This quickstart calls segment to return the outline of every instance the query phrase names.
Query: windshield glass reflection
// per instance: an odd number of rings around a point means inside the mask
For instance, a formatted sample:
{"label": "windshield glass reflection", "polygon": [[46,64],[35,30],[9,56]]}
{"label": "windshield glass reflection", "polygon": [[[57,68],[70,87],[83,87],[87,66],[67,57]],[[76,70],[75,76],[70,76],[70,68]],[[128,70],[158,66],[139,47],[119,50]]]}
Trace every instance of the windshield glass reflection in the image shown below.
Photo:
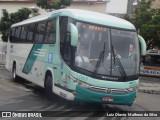
{"label": "windshield glass reflection", "polygon": [[75,66],[93,73],[96,74],[106,75],[119,76],[124,76],[122,77],[128,76],[135,75],[139,73],[139,53],[137,36],[136,32],[127,31],[112,29],[105,27],[90,24],[79,22],[78,21],[76,25],[79,33],[78,44],[75,51],[75,59],[74,64]]}

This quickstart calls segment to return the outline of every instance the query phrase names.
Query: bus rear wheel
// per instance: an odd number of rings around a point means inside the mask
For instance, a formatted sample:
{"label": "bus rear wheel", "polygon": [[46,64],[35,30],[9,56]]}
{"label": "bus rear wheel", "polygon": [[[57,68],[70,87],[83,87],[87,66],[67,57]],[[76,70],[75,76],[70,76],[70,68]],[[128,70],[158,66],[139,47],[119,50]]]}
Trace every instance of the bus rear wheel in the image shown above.
{"label": "bus rear wheel", "polygon": [[12,73],[12,78],[15,82],[18,78],[18,76],[16,74],[16,64],[13,64]]}
{"label": "bus rear wheel", "polygon": [[12,80],[19,83],[32,83],[24,79],[19,76],[18,76],[16,71],[17,71],[16,67],[16,63],[14,63],[12,69]]}
{"label": "bus rear wheel", "polygon": [[46,95],[48,99],[53,100],[53,95],[54,97],[52,90],[53,84],[52,80],[52,76],[51,75],[47,75],[46,77],[45,86],[44,85],[45,89],[45,95]]}

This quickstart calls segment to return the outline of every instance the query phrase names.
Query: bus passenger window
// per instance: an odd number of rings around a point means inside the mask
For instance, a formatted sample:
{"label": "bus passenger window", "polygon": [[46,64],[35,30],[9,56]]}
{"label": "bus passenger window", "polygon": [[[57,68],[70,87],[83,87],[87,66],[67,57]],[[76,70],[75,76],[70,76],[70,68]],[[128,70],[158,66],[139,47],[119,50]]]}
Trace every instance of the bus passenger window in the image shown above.
{"label": "bus passenger window", "polygon": [[21,29],[21,33],[20,37],[21,41],[25,42],[27,33],[28,26],[23,26]]}
{"label": "bus passenger window", "polygon": [[30,24],[28,27],[27,40],[26,42],[32,43],[33,41],[33,36],[35,24]]}
{"label": "bus passenger window", "polygon": [[42,43],[43,41],[44,36],[45,34],[46,26],[46,22],[41,22],[37,24],[35,35],[35,42],[38,43]]}
{"label": "bus passenger window", "polygon": [[54,44],[56,41],[56,20],[51,20],[53,21],[48,21],[47,26],[46,32],[45,36],[44,43],[49,43]]}
{"label": "bus passenger window", "polygon": [[15,32],[15,28],[11,28],[10,35],[10,42],[14,42],[15,38],[14,39]]}
{"label": "bus passenger window", "polygon": [[15,42],[20,42],[20,38],[19,40],[20,35],[21,27],[16,27],[15,34]]}

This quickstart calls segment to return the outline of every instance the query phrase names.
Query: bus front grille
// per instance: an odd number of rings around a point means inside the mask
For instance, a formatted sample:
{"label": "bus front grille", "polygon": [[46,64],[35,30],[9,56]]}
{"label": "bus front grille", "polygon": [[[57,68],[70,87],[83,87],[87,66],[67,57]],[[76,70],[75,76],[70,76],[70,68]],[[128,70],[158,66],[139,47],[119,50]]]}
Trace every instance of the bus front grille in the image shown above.
{"label": "bus front grille", "polygon": [[110,94],[126,94],[130,92],[126,89],[117,89],[107,88],[103,88],[92,86],[88,87],[88,89],[92,91],[105,93]]}

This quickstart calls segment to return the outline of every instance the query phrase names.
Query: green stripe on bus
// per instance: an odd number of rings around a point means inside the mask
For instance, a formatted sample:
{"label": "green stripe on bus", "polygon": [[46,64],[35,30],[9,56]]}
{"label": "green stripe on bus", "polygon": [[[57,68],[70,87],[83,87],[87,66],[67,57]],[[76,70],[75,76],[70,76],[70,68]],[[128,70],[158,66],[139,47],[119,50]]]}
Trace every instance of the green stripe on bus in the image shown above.
{"label": "green stripe on bus", "polygon": [[30,52],[30,54],[29,54],[25,64],[23,68],[22,72],[27,74],[31,72],[33,66],[37,58],[37,55],[33,55],[35,54],[35,50],[36,52],[37,50],[42,48],[43,44],[34,44]]}

